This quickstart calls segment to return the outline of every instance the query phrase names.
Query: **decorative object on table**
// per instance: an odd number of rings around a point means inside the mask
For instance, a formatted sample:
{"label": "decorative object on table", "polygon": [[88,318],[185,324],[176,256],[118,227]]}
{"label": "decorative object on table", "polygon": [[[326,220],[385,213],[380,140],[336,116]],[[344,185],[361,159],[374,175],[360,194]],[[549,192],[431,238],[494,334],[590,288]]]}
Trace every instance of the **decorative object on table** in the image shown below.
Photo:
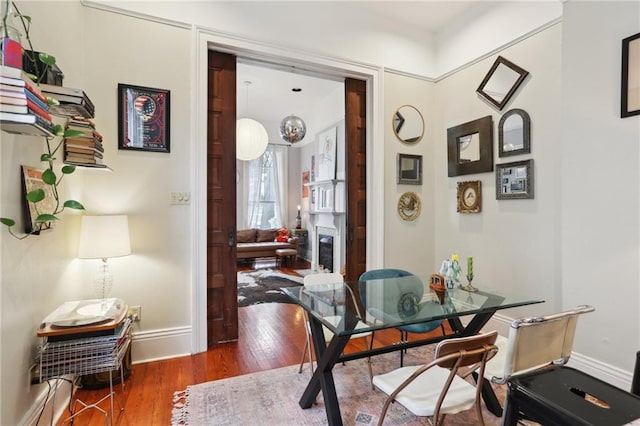
{"label": "decorative object on table", "polygon": [[534,176],[533,159],[521,161],[501,164],[496,166],[495,176],[496,190],[496,200],[515,199],[534,199]]}
{"label": "decorative object on table", "polygon": [[493,171],[493,124],[492,117],[490,115],[456,126],[447,129],[448,174],[451,177],[461,175],[489,172]]}
{"label": "decorative object on table", "polygon": [[405,192],[399,198],[397,206],[398,212],[400,216],[403,220],[412,221],[419,217],[421,210],[421,202],[419,197],[416,193],[412,192]]}
{"label": "decorative object on table", "polygon": [[481,212],[482,202],[482,190],[481,181],[467,181],[463,182],[458,182],[457,187],[457,212],[462,213],[477,213]]}
{"label": "decorative object on table", "polygon": [[279,129],[280,137],[286,142],[290,144],[294,144],[301,141],[305,137],[306,133],[306,125],[304,121],[299,117],[294,115],[289,115],[282,120],[280,124]]}
{"label": "decorative object on table", "polygon": [[301,223],[301,207],[299,204],[297,207],[296,225],[296,229],[300,229],[302,228]]}
{"label": "decorative object on table", "polygon": [[393,116],[392,125],[393,130],[397,138],[401,141],[408,144],[416,144],[423,138],[424,132],[424,121],[420,112],[414,107],[410,105],[403,105],[397,109]]}
{"label": "decorative object on table", "polygon": [[461,289],[470,292],[476,292],[479,290],[472,285],[472,281],[474,277],[473,264],[473,257],[469,256],[468,258],[467,256],[467,271],[466,278],[468,282],[468,284],[461,286]]}
{"label": "decorative object on table", "polygon": [[451,259],[446,259],[442,262],[441,267],[439,273],[444,277],[445,281],[445,285],[447,289],[452,289],[456,288],[460,286],[460,276],[462,272],[459,263],[459,256],[456,254],[452,254]]}
{"label": "decorative object on table", "polygon": [[519,87],[523,82],[529,73],[525,70],[501,56],[498,56],[494,63],[476,91],[483,98],[499,110],[503,109]]}
{"label": "decorative object on table", "polygon": [[397,184],[403,184],[422,185],[422,155],[412,155],[399,153],[397,157]]}
{"label": "decorative object on table", "polygon": [[318,138],[318,159],[316,179],[320,181],[325,180],[335,179],[336,175],[337,132],[337,126],[333,126],[319,133]]}
{"label": "decorative object on table", "polygon": [[506,112],[501,118],[499,122],[498,132],[499,138],[499,157],[504,157],[530,153],[530,117],[528,113],[521,109],[513,109]]}
{"label": "decorative object on table", "polygon": [[137,150],[170,153],[170,91],[166,90],[118,83],[118,148],[125,150]]}
{"label": "decorative object on table", "polygon": [[125,256],[131,254],[128,220],[126,215],[115,215],[93,216],[86,215],[82,217],[78,255],[80,259],[102,259],[102,263],[98,274],[94,280],[94,287],[99,298],[103,299],[107,298],[111,290],[113,283],[113,277],[109,270],[107,261],[109,258]]}
{"label": "decorative object on table", "polygon": [[637,84],[640,79],[640,33],[639,33],[622,40],[622,71],[621,94],[621,118],[629,117],[640,114],[640,85]]}
{"label": "decorative object on table", "polygon": [[443,275],[439,274],[432,274],[430,278],[430,282],[429,286],[436,294],[438,298],[440,304],[444,304],[444,298],[446,290],[445,283],[445,279]]}

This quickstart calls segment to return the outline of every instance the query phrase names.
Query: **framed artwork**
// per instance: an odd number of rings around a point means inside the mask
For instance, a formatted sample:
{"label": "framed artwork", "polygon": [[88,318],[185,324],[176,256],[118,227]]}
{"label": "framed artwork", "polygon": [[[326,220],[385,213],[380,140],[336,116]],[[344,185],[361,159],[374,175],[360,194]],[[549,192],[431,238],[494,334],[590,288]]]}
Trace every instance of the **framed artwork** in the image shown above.
{"label": "framed artwork", "polygon": [[397,159],[397,184],[405,184],[422,185],[422,155],[412,155],[399,153]]}
{"label": "framed artwork", "polygon": [[496,165],[495,177],[496,179],[496,200],[517,199],[534,199],[534,176],[533,159],[521,161]]}
{"label": "framed artwork", "polygon": [[484,99],[500,110],[502,110],[528,75],[528,72],[502,56],[498,56],[494,63],[476,91]]}
{"label": "framed artwork", "polygon": [[303,171],[302,174],[302,198],[308,198],[309,194],[309,188],[307,184],[309,183],[310,176],[310,172],[308,171]]}
{"label": "framed artwork", "polygon": [[638,115],[640,114],[640,33],[639,33],[622,40],[622,70],[621,93],[621,117],[623,118]]}
{"label": "framed artwork", "polygon": [[[53,229],[54,225],[54,221],[46,222],[36,222],[37,217],[41,214],[50,214],[55,211],[54,198],[51,185],[45,184],[42,178],[43,170],[27,166],[22,166],[22,180],[24,196],[24,213],[25,233],[39,234],[41,231]],[[33,202],[34,199],[39,201]]]}
{"label": "framed artwork", "polygon": [[145,87],[129,85],[119,83],[118,88],[118,148],[125,150],[134,150],[170,153],[170,91]]}
{"label": "framed artwork", "polygon": [[481,181],[467,181],[465,182],[458,182],[457,187],[457,212],[462,213],[480,213],[482,204],[482,190]]}
{"label": "framed artwork", "polygon": [[318,138],[318,147],[317,170],[316,179],[318,181],[335,179],[336,173],[337,133],[337,125],[330,128],[319,133]]}
{"label": "framed artwork", "polygon": [[488,116],[455,126],[447,129],[448,174],[448,177],[493,171],[493,125],[492,116]]}
{"label": "framed artwork", "polygon": [[401,218],[406,221],[412,221],[418,218],[420,214],[421,210],[421,201],[419,196],[414,192],[404,192],[398,200],[397,207],[398,213]]}

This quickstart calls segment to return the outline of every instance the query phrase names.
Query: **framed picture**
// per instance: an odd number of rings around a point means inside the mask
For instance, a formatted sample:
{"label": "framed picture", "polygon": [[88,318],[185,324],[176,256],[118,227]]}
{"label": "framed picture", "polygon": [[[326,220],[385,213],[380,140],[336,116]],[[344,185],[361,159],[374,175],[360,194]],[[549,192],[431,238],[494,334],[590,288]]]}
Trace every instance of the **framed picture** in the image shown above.
{"label": "framed picture", "polygon": [[422,155],[412,155],[399,153],[397,157],[397,184],[405,184],[422,185]]}
{"label": "framed picture", "polygon": [[476,91],[485,100],[500,110],[504,108],[516,91],[530,73],[502,56],[498,56],[494,63]]}
{"label": "framed picture", "polygon": [[496,200],[515,199],[534,199],[534,176],[533,159],[496,165]]}
{"label": "framed picture", "polygon": [[640,33],[639,33],[622,40],[622,70],[621,93],[621,117],[623,118],[640,114]]}
{"label": "framed picture", "polygon": [[[54,198],[51,185],[45,184],[42,178],[43,170],[27,166],[22,166],[22,180],[24,196],[24,213],[25,233],[39,234],[41,231],[53,229],[54,225],[54,221],[46,222],[36,222],[37,217],[41,214],[50,214],[55,211]],[[27,200],[29,198],[34,198],[41,199],[38,203]],[[42,198],[42,192],[40,192],[40,196],[36,196],[36,191],[43,191],[44,197]]]}
{"label": "framed picture", "polygon": [[310,172],[308,171],[303,171],[302,174],[302,198],[308,198],[309,194],[309,188],[307,184],[310,182]]}
{"label": "framed picture", "polygon": [[449,128],[447,130],[448,174],[449,177],[493,171],[493,124],[491,115]]}
{"label": "framed picture", "polygon": [[467,181],[465,182],[458,182],[457,187],[457,212],[462,213],[480,213],[482,204],[482,190],[481,181]]}
{"label": "framed picture", "polygon": [[319,133],[318,138],[318,146],[317,169],[316,179],[318,181],[335,179],[336,173],[337,134],[337,125],[330,128]]}
{"label": "framed picture", "polygon": [[123,84],[118,84],[118,149],[163,152],[170,153],[170,91],[166,90]]}

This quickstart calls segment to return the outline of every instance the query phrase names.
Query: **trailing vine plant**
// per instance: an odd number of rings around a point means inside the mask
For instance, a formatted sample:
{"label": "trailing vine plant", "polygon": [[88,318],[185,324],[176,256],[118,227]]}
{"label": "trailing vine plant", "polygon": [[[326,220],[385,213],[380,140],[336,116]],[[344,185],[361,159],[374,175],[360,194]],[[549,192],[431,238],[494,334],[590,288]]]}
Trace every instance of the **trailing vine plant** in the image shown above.
{"label": "trailing vine plant", "polygon": [[[84,210],[84,206],[76,200],[67,200],[63,202],[60,198],[59,187],[64,177],[75,172],[77,166],[69,165],[64,165],[61,170],[61,175],[58,177],[54,170],[54,163],[56,156],[63,144],[65,138],[81,136],[82,132],[74,130],[65,130],[61,124],[55,124],[53,137],[45,137],[46,143],[46,152],[40,155],[40,161],[46,163],[46,168],[41,175],[44,184],[50,186],[52,196],[54,200],[53,207],[50,211],[39,208],[47,196],[45,189],[39,188],[29,192],[25,195],[27,202],[34,204],[37,215],[30,231],[20,235],[14,232],[13,227],[17,222],[12,218],[0,217],[0,223],[8,227],[8,232],[14,237],[21,240],[33,235],[37,235],[43,230],[47,223],[58,220],[58,216],[67,208],[79,210]],[[28,75],[36,84],[40,84],[48,68],[54,65],[56,61],[55,57],[44,53],[35,53],[30,39],[31,17],[21,13],[14,1],[2,0],[2,22],[3,26],[2,37],[8,37],[8,20],[10,7],[14,9],[12,16],[19,18],[22,25],[29,48],[22,54],[32,63],[37,75]],[[53,141],[57,137],[61,138],[57,144]],[[56,103],[51,98],[47,98],[49,103]]]}

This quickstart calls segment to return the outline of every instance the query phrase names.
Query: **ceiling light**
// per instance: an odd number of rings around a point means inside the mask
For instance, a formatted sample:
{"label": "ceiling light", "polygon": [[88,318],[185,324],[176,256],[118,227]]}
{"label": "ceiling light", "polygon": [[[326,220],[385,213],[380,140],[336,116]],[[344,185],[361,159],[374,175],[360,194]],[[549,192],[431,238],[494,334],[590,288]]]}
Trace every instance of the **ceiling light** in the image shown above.
{"label": "ceiling light", "polygon": [[[266,150],[268,143],[268,133],[262,124],[255,120],[248,118],[242,118],[237,120],[236,125],[236,159],[247,161],[255,159],[261,156]],[[249,110],[248,89],[252,83],[245,80],[247,104],[247,115]]]}
{"label": "ceiling light", "polygon": [[302,140],[306,133],[306,124],[299,116],[291,115],[286,117],[281,121],[279,131],[280,129],[280,135],[283,140],[292,144],[296,143]]}

